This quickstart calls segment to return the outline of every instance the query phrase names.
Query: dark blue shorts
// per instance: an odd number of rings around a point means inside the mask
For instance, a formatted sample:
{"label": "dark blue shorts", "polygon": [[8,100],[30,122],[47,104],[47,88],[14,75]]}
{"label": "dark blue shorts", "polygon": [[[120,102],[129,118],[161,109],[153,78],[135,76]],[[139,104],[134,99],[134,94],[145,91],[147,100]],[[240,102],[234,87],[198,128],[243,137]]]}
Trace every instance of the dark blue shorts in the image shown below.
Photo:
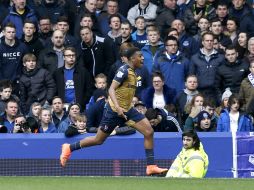
{"label": "dark blue shorts", "polygon": [[117,112],[114,112],[111,108],[109,104],[106,104],[104,110],[102,119],[100,123],[100,129],[104,132],[108,134],[109,134],[114,130],[116,126],[121,126],[124,124],[131,126],[145,118],[145,116],[137,111],[136,109],[132,108],[127,112],[125,112],[123,113],[127,116],[127,120],[126,120],[123,118],[118,116]]}

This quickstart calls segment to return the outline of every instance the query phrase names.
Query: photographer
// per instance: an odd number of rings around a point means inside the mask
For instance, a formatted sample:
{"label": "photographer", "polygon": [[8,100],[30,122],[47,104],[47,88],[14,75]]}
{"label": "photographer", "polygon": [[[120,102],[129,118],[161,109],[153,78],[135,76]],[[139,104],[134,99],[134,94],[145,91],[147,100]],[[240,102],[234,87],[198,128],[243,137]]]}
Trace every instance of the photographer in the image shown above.
{"label": "photographer", "polygon": [[14,127],[13,129],[13,133],[38,133],[38,124],[36,120],[34,118],[30,117],[29,117],[26,119],[24,115],[17,115],[15,119]]}

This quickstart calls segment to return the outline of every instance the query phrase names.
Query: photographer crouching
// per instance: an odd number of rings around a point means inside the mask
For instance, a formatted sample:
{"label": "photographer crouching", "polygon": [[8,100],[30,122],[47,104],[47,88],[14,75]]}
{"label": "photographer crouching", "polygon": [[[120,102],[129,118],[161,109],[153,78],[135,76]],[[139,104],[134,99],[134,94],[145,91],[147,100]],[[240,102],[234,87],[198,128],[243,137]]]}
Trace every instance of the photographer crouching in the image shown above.
{"label": "photographer crouching", "polygon": [[33,118],[31,117],[25,118],[25,116],[20,114],[21,115],[17,115],[15,119],[15,125],[14,123],[13,133],[38,133],[38,129],[39,129],[37,121]]}

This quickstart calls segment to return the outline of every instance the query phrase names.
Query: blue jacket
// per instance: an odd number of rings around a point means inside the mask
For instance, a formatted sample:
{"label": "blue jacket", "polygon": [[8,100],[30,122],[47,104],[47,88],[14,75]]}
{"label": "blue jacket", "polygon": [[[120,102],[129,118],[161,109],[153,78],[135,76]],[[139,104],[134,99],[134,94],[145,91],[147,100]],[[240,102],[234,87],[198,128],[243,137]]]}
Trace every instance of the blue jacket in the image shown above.
{"label": "blue jacket", "polygon": [[160,44],[159,42],[159,47],[157,51],[153,57],[153,55],[150,49],[151,45],[150,44],[146,44],[141,50],[144,58],[144,64],[148,70],[151,75],[153,65],[154,63],[154,59],[156,55],[156,53],[161,52],[161,48],[162,49],[164,48],[164,44],[161,42]]}
{"label": "blue jacket", "polygon": [[26,13],[27,13],[25,18],[23,20],[22,17],[16,11],[15,7],[13,5],[11,8],[10,6],[10,11],[8,15],[6,17],[3,22],[3,25],[5,25],[9,22],[11,22],[15,25],[16,29],[16,37],[19,39],[21,39],[23,34],[23,21],[26,19],[28,19],[34,23],[37,28],[38,21],[34,11],[27,6],[25,8]]}
{"label": "blue jacket", "polygon": [[74,124],[74,122],[69,118],[71,117],[67,117],[66,119],[61,122],[60,123],[58,127],[58,133],[66,133],[64,132],[68,129],[69,125]]}
{"label": "blue jacket", "polygon": [[[224,109],[221,114],[217,124],[217,132],[230,132],[230,120],[229,111],[226,109]],[[240,113],[238,121],[238,127],[237,132],[240,132],[253,131],[253,128],[251,120],[247,115],[243,114]]]}
{"label": "blue jacket", "polygon": [[163,74],[165,79],[165,83],[168,87],[173,88],[175,89],[177,93],[178,93],[185,88],[185,79],[188,74],[189,70],[190,63],[183,55],[178,53],[175,57],[176,58],[169,59],[164,52],[163,54],[162,54],[154,59],[153,71],[159,71]]}
{"label": "blue jacket", "polygon": [[57,133],[57,130],[54,124],[53,123],[49,123],[48,128],[46,131],[43,131],[42,127],[39,128],[39,133]]}
{"label": "blue jacket", "polygon": [[[153,103],[154,93],[155,91],[153,87],[149,87],[143,91],[141,99],[145,105],[147,109],[148,108],[153,108]],[[163,87],[163,91],[164,99],[167,105],[170,104],[174,104],[175,99],[176,95],[176,91],[165,85]]]}

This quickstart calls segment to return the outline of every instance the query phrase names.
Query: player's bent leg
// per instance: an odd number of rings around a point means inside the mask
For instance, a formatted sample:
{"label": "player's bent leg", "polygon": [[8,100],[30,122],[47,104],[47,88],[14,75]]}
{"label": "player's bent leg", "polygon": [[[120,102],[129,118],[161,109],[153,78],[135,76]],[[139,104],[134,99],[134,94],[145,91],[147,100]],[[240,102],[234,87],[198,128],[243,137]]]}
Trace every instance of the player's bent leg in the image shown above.
{"label": "player's bent leg", "polygon": [[152,149],[153,147],[153,136],[154,132],[152,127],[151,126],[149,122],[146,118],[143,119],[133,125],[132,127],[136,129],[141,133],[144,135],[144,145],[145,149]]}

